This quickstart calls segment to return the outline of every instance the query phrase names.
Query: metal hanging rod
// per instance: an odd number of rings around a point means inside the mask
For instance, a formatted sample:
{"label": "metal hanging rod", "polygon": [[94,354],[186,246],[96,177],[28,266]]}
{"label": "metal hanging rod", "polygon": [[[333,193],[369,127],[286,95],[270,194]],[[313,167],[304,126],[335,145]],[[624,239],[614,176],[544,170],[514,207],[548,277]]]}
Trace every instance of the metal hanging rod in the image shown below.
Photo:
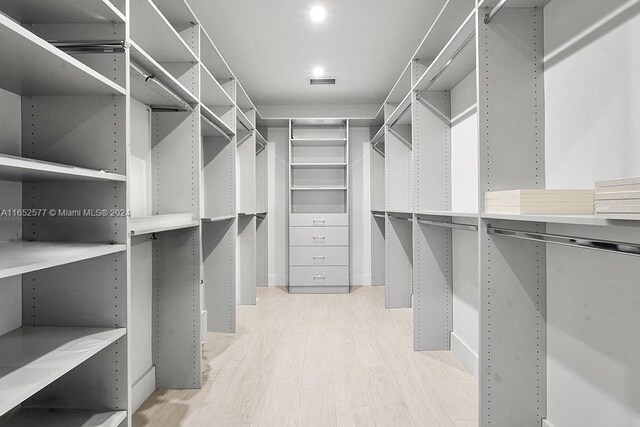
{"label": "metal hanging rod", "polygon": [[446,71],[449,67],[459,55],[466,47],[475,37],[475,31],[466,38],[462,44],[454,53],[445,64],[427,84],[426,87],[419,91],[416,96],[417,99],[420,99]]}
{"label": "metal hanging rod", "polygon": [[613,241],[588,238],[575,237],[560,235],[542,233],[500,228],[487,225],[487,231],[489,235],[497,235],[524,240],[575,247],[580,248],[599,251],[616,253],[634,256],[640,256],[640,244]]}
{"label": "metal hanging rod", "polygon": [[266,214],[256,214],[256,217],[262,220],[264,220],[266,218]]}
{"label": "metal hanging rod", "polygon": [[411,106],[411,102],[409,102],[409,103],[399,115],[389,126],[390,128],[392,127],[410,110]]}
{"label": "metal hanging rod", "polygon": [[61,41],[53,40],[48,42],[55,47],[67,53],[120,53],[125,52],[128,47],[129,49],[129,43],[125,40],[86,41]]}
{"label": "metal hanging rod", "polygon": [[[165,92],[172,96],[182,108],[186,111],[193,111],[193,108],[177,94],[158,80],[156,80],[155,76],[144,71],[144,69],[136,64],[132,61],[130,64],[130,68],[140,75],[144,80],[145,83],[150,83],[154,84],[159,87]],[[171,111],[168,108],[167,111]]]}
{"label": "metal hanging rod", "polygon": [[383,214],[377,213],[373,213],[373,216],[379,218],[385,218],[385,215]]}
{"label": "metal hanging rod", "polygon": [[231,141],[232,138],[228,135],[221,129],[204,115],[201,115],[201,117],[207,124],[215,129],[222,136],[228,140],[226,141]]}
{"label": "metal hanging rod", "polygon": [[411,142],[407,141],[403,136],[398,133],[389,126],[387,130],[399,139],[404,143],[411,148],[412,148],[412,146]]}
{"label": "metal hanging rod", "polygon": [[413,222],[413,220],[409,217],[401,217],[390,214],[387,216],[392,219],[406,221]]}
{"label": "metal hanging rod", "polygon": [[384,152],[378,148],[377,149],[377,144],[374,144],[372,147],[374,150],[384,157],[386,157],[385,152]]}
{"label": "metal hanging rod", "polygon": [[455,229],[470,231],[477,231],[478,229],[477,225],[464,224],[456,223],[451,223],[439,221],[435,221],[418,218],[417,221],[418,223],[428,225],[448,228]]}
{"label": "metal hanging rod", "polygon": [[509,0],[500,0],[498,4],[488,13],[485,14],[484,18],[484,22],[485,24],[489,24],[493,18],[506,4]]}
{"label": "metal hanging rod", "polygon": [[249,128],[242,120],[238,119],[238,121],[245,129],[246,130],[251,133],[252,131],[253,130]]}

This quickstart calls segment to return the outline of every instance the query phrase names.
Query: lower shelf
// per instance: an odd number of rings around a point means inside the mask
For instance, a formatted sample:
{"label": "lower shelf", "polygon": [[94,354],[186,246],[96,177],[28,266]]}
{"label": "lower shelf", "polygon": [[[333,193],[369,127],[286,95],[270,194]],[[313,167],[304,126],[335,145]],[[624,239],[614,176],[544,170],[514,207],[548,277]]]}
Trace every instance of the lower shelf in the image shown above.
{"label": "lower shelf", "polygon": [[7,427],[20,427],[29,426],[52,427],[118,427],[127,417],[127,411],[107,411],[103,412],[84,410],[74,410],[31,408],[26,407],[19,409],[5,418],[1,420],[1,425]]}
{"label": "lower shelf", "polygon": [[168,214],[139,217],[132,217],[130,220],[130,234],[134,236],[147,234],[193,227],[197,227],[199,225],[199,221],[193,220],[191,213],[186,213],[182,214]]}
{"label": "lower shelf", "polygon": [[113,343],[127,334],[125,328],[114,329],[86,327],[22,327],[0,337],[0,415],[4,414]]}

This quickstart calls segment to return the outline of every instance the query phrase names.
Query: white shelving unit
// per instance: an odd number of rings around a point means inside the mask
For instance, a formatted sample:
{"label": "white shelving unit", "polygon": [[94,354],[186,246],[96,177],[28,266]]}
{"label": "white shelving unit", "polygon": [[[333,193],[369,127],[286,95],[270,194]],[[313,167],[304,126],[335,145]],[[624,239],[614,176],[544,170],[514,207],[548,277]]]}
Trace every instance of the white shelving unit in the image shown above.
{"label": "white shelving unit", "polygon": [[[629,50],[628,39],[638,33],[637,1],[598,2],[589,0],[579,8],[569,0],[481,0],[447,0],[373,122],[371,149],[372,278],[386,274],[387,296],[408,306],[413,296],[415,350],[451,350],[480,380],[480,425],[520,425],[525,426],[633,424],[639,420],[632,402],[639,389],[622,378],[640,368],[634,356],[640,350],[635,329],[639,243],[638,216],[483,214],[484,192],[528,188],[591,188],[599,180],[640,175],[635,147],[636,122],[623,119],[637,113],[637,94],[626,83],[638,71],[627,65],[637,55]],[[381,258],[387,258],[384,272],[379,267]],[[592,366],[616,367],[601,372]],[[402,114],[410,108],[410,118]]]}
{"label": "white shelving unit", "polygon": [[290,255],[289,292],[294,293],[348,293],[350,288],[349,229],[349,120],[329,120],[297,119],[290,121],[289,128],[289,192],[289,241]]}
{"label": "white shelving unit", "polygon": [[[6,1],[0,5],[0,52],[14,59],[0,69],[0,126],[0,195],[7,208],[0,218],[0,419],[1,425],[130,426],[132,414],[156,388],[199,388],[202,380],[201,345],[207,331],[234,332],[237,276],[251,262],[257,280],[266,284],[267,142],[262,136],[260,115],[185,0],[101,1]],[[253,148],[247,152],[247,171],[238,167],[237,160],[244,157],[238,129],[247,127],[253,138]],[[238,189],[245,185],[252,216],[238,218]],[[237,262],[237,253],[249,240],[255,252]],[[249,222],[251,232],[237,236],[240,222]]]}

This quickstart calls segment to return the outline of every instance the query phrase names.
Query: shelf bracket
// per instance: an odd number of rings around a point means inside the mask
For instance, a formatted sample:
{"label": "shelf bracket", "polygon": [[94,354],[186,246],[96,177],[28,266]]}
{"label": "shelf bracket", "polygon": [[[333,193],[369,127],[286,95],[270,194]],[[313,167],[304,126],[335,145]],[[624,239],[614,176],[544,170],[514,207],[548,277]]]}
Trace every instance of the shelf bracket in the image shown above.
{"label": "shelf bracket", "polygon": [[487,233],[491,235],[495,235],[524,240],[560,245],[605,252],[636,256],[640,256],[640,244],[578,237],[534,232],[530,232],[494,227],[488,224],[487,229]]}

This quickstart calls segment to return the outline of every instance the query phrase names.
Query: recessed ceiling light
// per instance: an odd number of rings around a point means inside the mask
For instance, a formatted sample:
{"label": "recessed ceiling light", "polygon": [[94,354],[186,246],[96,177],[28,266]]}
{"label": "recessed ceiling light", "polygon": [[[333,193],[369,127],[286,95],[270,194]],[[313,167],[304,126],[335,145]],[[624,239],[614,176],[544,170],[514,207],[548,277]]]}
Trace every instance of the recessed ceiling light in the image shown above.
{"label": "recessed ceiling light", "polygon": [[325,72],[323,68],[321,67],[315,67],[312,72],[314,77],[318,78],[323,77]]}
{"label": "recessed ceiling light", "polygon": [[310,11],[310,16],[311,20],[315,22],[319,22],[323,21],[326,17],[326,11],[324,7],[318,5],[313,7],[312,7]]}

